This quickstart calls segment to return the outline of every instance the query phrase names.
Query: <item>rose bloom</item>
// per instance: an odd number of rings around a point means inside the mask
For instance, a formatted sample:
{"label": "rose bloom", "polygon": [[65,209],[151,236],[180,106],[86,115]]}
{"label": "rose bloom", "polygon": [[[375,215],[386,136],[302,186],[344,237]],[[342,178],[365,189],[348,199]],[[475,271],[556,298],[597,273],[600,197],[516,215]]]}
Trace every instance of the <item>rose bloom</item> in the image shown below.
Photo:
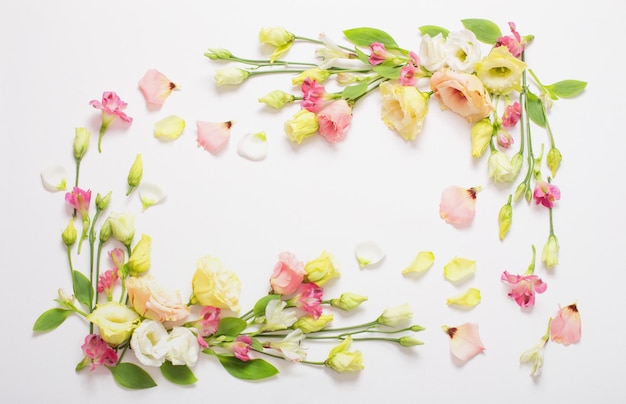
{"label": "rose bloom", "polygon": [[175,327],[169,334],[167,340],[167,351],[165,357],[168,360],[174,365],[186,365],[190,367],[194,366],[197,362],[200,349],[197,338],[189,328],[183,327]]}
{"label": "rose bloom", "polygon": [[241,287],[239,279],[235,273],[223,267],[222,263],[218,258],[210,256],[206,256],[197,261],[197,268],[192,280],[193,293],[190,300],[191,304],[199,303],[203,306],[213,306],[222,309],[227,309],[236,312],[240,311],[239,298]]}
{"label": "rose bloom", "polygon": [[186,318],[190,312],[189,308],[182,299],[179,291],[172,291],[165,288],[161,285],[150,275],[146,275],[139,277],[128,277],[125,282],[128,293],[129,301],[138,313],[146,318],[161,322],[168,321],[177,321]]}
{"label": "rose bloom", "polygon": [[102,339],[112,346],[116,346],[121,344],[129,339],[134,329],[140,324],[140,317],[136,312],[124,305],[116,302],[109,302],[97,305],[95,310],[86,317],[88,321],[92,322],[99,328]]}
{"label": "rose bloom", "polygon": [[329,104],[322,109],[317,115],[319,127],[319,134],[331,143],[336,143],[344,139],[352,119],[352,109],[346,100],[340,99]]}
{"label": "rose bloom", "polygon": [[466,119],[470,123],[477,122],[486,117],[492,112],[493,108],[489,94],[481,82],[476,76],[465,73],[460,73],[447,69],[443,69],[436,72],[432,75],[430,83],[432,91],[439,101],[442,109],[448,109],[456,113]]}
{"label": "rose bloom", "polygon": [[278,294],[290,294],[295,292],[303,281],[305,273],[304,270],[304,264],[300,261],[291,253],[287,252],[284,252],[279,255],[279,261],[275,266],[272,274],[270,278],[270,284],[274,292]]}
{"label": "rose bloom", "polygon": [[411,86],[403,86],[397,83],[384,82],[379,86],[382,99],[382,120],[388,127],[396,132],[404,139],[408,141],[414,140],[419,133],[421,132],[424,120],[428,111],[428,105],[429,95],[421,92],[416,88]]}
{"label": "rose bloom", "polygon": [[476,70],[477,76],[484,85],[487,90],[494,94],[507,95],[514,91],[521,91],[521,80],[522,74],[526,68],[526,64],[512,55],[507,47],[502,46],[493,49],[488,55],[476,64]]}

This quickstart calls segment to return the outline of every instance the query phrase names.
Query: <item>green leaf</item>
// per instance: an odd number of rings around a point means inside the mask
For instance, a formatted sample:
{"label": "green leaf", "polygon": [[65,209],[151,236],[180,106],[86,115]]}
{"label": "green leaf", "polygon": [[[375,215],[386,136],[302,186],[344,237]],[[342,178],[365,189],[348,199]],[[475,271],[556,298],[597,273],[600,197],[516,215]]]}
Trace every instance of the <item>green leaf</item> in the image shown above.
{"label": "green leaf", "polygon": [[264,316],[265,314],[265,310],[267,305],[270,301],[279,299],[281,295],[273,294],[268,294],[257,301],[253,309],[254,316],[257,317]]}
{"label": "green leaf", "polygon": [[54,308],[48,310],[41,314],[35,322],[33,326],[33,331],[40,332],[44,332],[53,330],[60,326],[73,311],[59,308]]}
{"label": "green leaf", "polygon": [[541,100],[534,94],[527,90],[527,99],[528,113],[531,120],[540,127],[545,128],[546,124],[545,114]]}
{"label": "green leaf", "polygon": [[401,67],[394,65],[387,64],[383,63],[373,68],[374,71],[381,76],[388,79],[400,79]]}
{"label": "green leaf", "polygon": [[215,335],[218,336],[224,336],[236,337],[247,328],[247,322],[239,318],[235,317],[225,317],[219,320],[218,328]]}
{"label": "green leaf", "polygon": [[275,375],[279,373],[278,369],[263,359],[252,359],[248,361],[242,361],[231,355],[219,354],[217,356],[220,362],[229,374],[240,379],[249,380],[261,380]]}
{"label": "green leaf", "polygon": [[358,60],[367,65],[369,65],[369,55],[368,55],[358,48],[355,48],[355,53],[357,56]]}
{"label": "green leaf", "polygon": [[345,87],[341,95],[344,99],[348,100],[352,100],[356,99],[361,96],[367,91],[368,87],[368,82],[362,82],[357,84]]}
{"label": "green leaf", "polygon": [[86,306],[90,307],[93,297],[93,289],[91,283],[87,277],[80,272],[75,269],[72,273],[74,293],[78,301]]}
{"label": "green leaf", "polygon": [[169,361],[165,361],[160,368],[161,372],[166,379],[173,383],[181,385],[187,385],[194,384],[198,380],[188,366],[184,365],[174,365]]}
{"label": "green leaf", "polygon": [[545,86],[553,97],[556,96],[558,98],[569,98],[574,97],[580,94],[586,87],[587,83],[582,81],[574,80],[564,80],[553,84]]}
{"label": "green leaf", "polygon": [[483,19],[466,19],[461,21],[465,28],[469,30],[475,34],[478,40],[484,43],[489,44],[495,44],[498,38],[503,36],[501,31],[498,25],[489,20]]}
{"label": "green leaf", "polygon": [[439,34],[443,34],[442,35],[444,39],[448,36],[449,32],[450,31],[445,28],[441,27],[432,25],[424,25],[426,26],[419,27],[419,29],[422,35],[429,35],[430,37],[434,37]]}
{"label": "green leaf", "polygon": [[113,367],[108,367],[117,383],[124,387],[131,389],[142,389],[154,387],[157,385],[149,374],[139,366],[128,362],[120,363]]}
{"label": "green leaf", "polygon": [[348,40],[358,46],[368,47],[371,43],[376,42],[382,43],[388,48],[399,48],[394,39],[387,33],[381,30],[373,28],[361,27],[363,28],[355,28],[342,31]]}

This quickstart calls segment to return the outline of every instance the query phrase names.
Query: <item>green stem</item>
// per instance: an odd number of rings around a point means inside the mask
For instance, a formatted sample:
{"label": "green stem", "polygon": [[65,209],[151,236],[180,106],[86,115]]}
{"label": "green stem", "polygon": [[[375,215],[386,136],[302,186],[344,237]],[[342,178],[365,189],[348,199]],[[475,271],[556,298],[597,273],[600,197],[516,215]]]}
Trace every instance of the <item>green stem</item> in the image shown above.
{"label": "green stem", "polygon": [[79,181],[80,169],[81,159],[78,159],[77,158],[75,168],[76,166],[75,181],[75,186],[78,187]]}
{"label": "green stem", "polygon": [[364,323],[359,325],[349,326],[337,328],[332,328],[319,330],[308,334],[308,335],[316,333],[337,332],[347,331],[360,329],[365,328],[369,329],[372,327],[377,325],[379,323],[376,321],[370,321],[372,322]]}
{"label": "green stem", "polygon": [[104,124],[101,124],[99,132],[98,145],[98,152],[101,153],[101,142],[104,134],[106,130],[107,127],[108,126],[103,123]]}

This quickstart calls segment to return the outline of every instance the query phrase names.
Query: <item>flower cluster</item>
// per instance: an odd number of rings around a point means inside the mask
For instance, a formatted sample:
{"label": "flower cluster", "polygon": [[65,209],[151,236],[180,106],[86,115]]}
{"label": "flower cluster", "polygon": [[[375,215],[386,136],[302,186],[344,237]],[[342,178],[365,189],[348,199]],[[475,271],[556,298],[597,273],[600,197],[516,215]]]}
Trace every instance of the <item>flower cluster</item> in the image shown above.
{"label": "flower cluster", "polygon": [[[78,128],[74,142],[76,177],[75,186],[64,195],[70,221],[60,235],[68,255],[72,294],[59,289],[56,307],[45,311],[35,322],[33,330],[39,333],[54,330],[73,314],[82,318],[87,326],[82,347],[83,357],[76,366],[76,371],[104,366],[121,386],[135,389],[152,387],[157,384],[146,368],[157,367],[166,379],[177,384],[190,384],[198,381],[192,369],[202,354],[216,358],[229,374],[241,379],[258,380],[276,375],[280,370],[264,358],[270,358],[329,368],[339,372],[353,372],[363,370],[363,354],[351,346],[358,341],[382,341],[410,347],[423,344],[411,334],[425,329],[419,325],[409,323],[413,313],[407,303],[385,308],[374,320],[359,324],[334,326],[336,312],[354,310],[367,300],[366,296],[350,292],[334,297],[326,297],[324,287],[341,275],[332,253],[324,251],[316,258],[305,263],[289,252],[280,253],[269,278],[270,292],[259,299],[252,309],[240,315],[241,283],[236,273],[228,269],[217,257],[209,255],[199,258],[191,282],[191,294],[187,296],[162,284],[153,273],[151,257],[152,237],[146,234],[136,237],[135,216],[129,213],[111,212],[106,215],[112,200],[112,192],[97,195],[94,203],[91,190],[79,186],[78,178],[80,163],[88,149],[90,134],[85,128]],[[336,341],[325,359],[315,360],[308,358],[306,344],[316,341]],[[129,169],[127,198],[135,187],[141,187],[143,166],[140,154]],[[88,267],[81,270],[74,265],[76,255],[80,254],[83,241],[89,246]],[[77,218],[83,223],[80,235],[73,223]],[[123,360],[128,350],[132,351],[135,360]],[[104,94],[106,99],[120,99],[113,92]],[[56,191],[61,187],[45,187]]]}

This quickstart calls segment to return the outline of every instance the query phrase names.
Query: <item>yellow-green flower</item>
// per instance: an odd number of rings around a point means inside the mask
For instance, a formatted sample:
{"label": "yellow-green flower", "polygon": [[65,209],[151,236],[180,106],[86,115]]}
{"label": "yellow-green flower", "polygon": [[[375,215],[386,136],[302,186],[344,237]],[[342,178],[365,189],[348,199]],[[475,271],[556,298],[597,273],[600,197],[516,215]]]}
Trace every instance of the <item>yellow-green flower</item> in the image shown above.
{"label": "yellow-green flower", "polygon": [[262,43],[276,48],[270,57],[270,62],[273,62],[283,56],[291,47],[295,39],[295,35],[284,28],[280,27],[272,27],[270,28],[262,28],[259,34],[259,41]]}
{"label": "yellow-green flower", "polygon": [[554,267],[558,264],[559,245],[557,237],[554,235],[550,235],[543,249],[542,254],[542,262],[544,262],[545,266],[550,269]]}
{"label": "yellow-green flower", "polygon": [[73,151],[74,157],[78,162],[82,159],[88,148],[91,134],[89,130],[83,127],[75,128],[75,137],[73,145]]}
{"label": "yellow-green flower", "polygon": [[114,238],[116,239],[126,246],[129,246],[133,239],[135,230],[134,225],[135,216],[127,213],[114,213],[109,216],[107,220],[110,225],[110,229]]}
{"label": "yellow-green flower", "polygon": [[106,303],[97,305],[95,310],[87,316],[87,320],[91,322],[97,326],[100,332],[102,339],[111,345],[116,346],[122,344],[130,338],[133,331],[141,322],[140,316],[133,310],[122,304],[115,302],[108,302]]}
{"label": "yellow-green flower", "polygon": [[211,306],[236,312],[240,311],[239,300],[241,285],[239,279],[235,273],[223,267],[222,263],[218,258],[210,256],[206,256],[197,261],[197,268],[192,280],[192,288],[193,292],[189,303],[194,304],[198,303],[203,306]]}
{"label": "yellow-green flower", "polygon": [[352,337],[348,336],[339,344],[331,350],[324,364],[328,367],[338,372],[350,372],[359,371],[364,368],[361,351],[347,351],[352,341]]}
{"label": "yellow-green flower", "polygon": [[72,246],[76,241],[77,237],[77,232],[75,227],[74,226],[74,217],[71,217],[71,218],[67,226],[62,233],[62,239],[65,245],[68,247]]}
{"label": "yellow-green flower", "polygon": [[275,109],[280,109],[287,104],[292,102],[295,100],[295,96],[291,94],[285,92],[281,90],[275,90],[258,99],[258,101],[267,105]]}
{"label": "yellow-green flower", "polygon": [[512,223],[512,219],[513,209],[511,204],[512,198],[511,194],[506,204],[502,206],[499,212],[498,218],[499,230],[499,236],[500,240],[503,240],[508,231]]}
{"label": "yellow-green flower", "polygon": [[513,91],[521,91],[521,80],[522,74],[526,68],[526,64],[513,56],[506,46],[495,47],[485,58],[475,64],[477,76],[489,92],[495,94],[505,95],[509,94]]}
{"label": "yellow-green flower", "polygon": [[217,71],[214,77],[215,81],[218,86],[223,85],[237,85],[243,83],[247,79],[248,79],[251,73],[248,71],[240,68],[234,67],[227,67]]}
{"label": "yellow-green flower", "polygon": [[404,303],[404,304],[390,308],[386,308],[376,321],[380,324],[390,326],[396,326],[401,323],[411,318],[413,313],[411,308],[408,303]]}
{"label": "yellow-green flower", "polygon": [[317,115],[314,113],[305,109],[301,109],[289,120],[285,124],[285,133],[290,140],[300,144],[305,139],[313,135],[319,128],[319,123],[317,119]]}
{"label": "yellow-green flower", "polygon": [[334,257],[326,251],[323,251],[319,257],[307,263],[304,268],[306,275],[306,279],[310,282],[312,282],[319,286],[325,285],[329,280],[340,276],[340,274],[337,270]]}
{"label": "yellow-green flower", "polygon": [[151,263],[150,257],[151,243],[151,237],[142,233],[142,237],[133,249],[128,261],[126,265],[131,276],[136,276],[146,272],[149,270]]}
{"label": "yellow-green flower", "polygon": [[368,300],[368,297],[349,292],[344,293],[338,298],[331,299],[330,302],[331,306],[345,311],[349,311],[359,306],[363,302]]}
{"label": "yellow-green flower", "polygon": [[333,313],[319,315],[319,318],[315,319],[309,315],[300,317],[293,325],[294,328],[298,328],[302,330],[305,334],[319,331],[326,327],[333,319]]}
{"label": "yellow-green flower", "polygon": [[142,179],[143,173],[143,164],[141,154],[137,154],[136,158],[133,164],[130,169],[128,174],[127,181],[129,188],[126,195],[129,195],[133,189],[139,185]]}

